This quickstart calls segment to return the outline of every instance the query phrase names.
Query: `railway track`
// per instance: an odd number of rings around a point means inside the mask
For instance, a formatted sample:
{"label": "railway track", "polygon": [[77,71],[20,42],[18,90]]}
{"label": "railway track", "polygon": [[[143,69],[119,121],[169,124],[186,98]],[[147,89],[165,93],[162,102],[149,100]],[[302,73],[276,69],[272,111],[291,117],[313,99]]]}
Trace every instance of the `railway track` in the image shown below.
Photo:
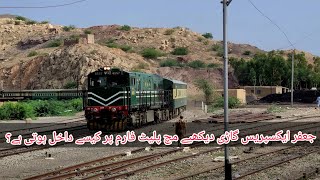
{"label": "railway track", "polygon": [[[30,152],[38,150],[46,149],[48,148],[60,146],[66,144],[64,143],[59,143],[54,146],[47,145],[41,146],[35,146],[37,145],[29,146],[15,146],[3,149],[0,150],[0,158],[19,154],[23,153]],[[87,126],[86,125],[83,125],[74,127],[58,129],[54,130],[56,131],[68,131],[72,133],[77,135],[77,137],[82,137],[80,136],[88,135],[88,133],[83,133],[83,130],[87,130]],[[48,131],[44,131],[40,132],[43,134],[46,133],[52,133],[52,130]],[[4,140],[2,140],[2,143],[4,143]],[[26,135],[31,135],[29,134],[28,134]],[[74,138],[76,138],[75,136]]]}
{"label": "railway track", "polygon": [[[199,153],[172,159],[164,162],[157,163],[144,167],[123,173],[118,173],[124,170],[134,167],[136,167],[147,164],[149,162],[154,162],[164,156],[167,156],[181,151],[184,149],[173,149],[163,152],[141,156],[135,158],[108,163],[110,159],[116,158],[112,156],[101,159],[95,161],[89,162],[75,166],[64,168],[57,171],[52,172],[41,175],[35,176],[27,179],[59,179],[77,177],[77,178],[92,179],[102,178],[107,179],[115,179],[130,176],[136,174],[134,173],[142,172],[172,163],[196,157],[205,154],[213,152],[220,151],[223,147],[216,147],[208,150],[199,152]],[[298,130],[310,129],[315,128],[315,124],[308,124],[313,127],[310,127]],[[289,127],[296,127],[305,126],[309,123],[291,126]],[[302,118],[292,118],[287,121],[294,121]],[[189,146],[193,148],[202,144],[200,143]],[[270,132],[270,128],[266,130],[258,133]],[[104,165],[100,165],[96,166],[97,162],[101,164],[105,163]],[[251,127],[247,129],[254,129],[258,127]],[[318,116],[312,116],[311,118],[320,117]],[[278,130],[275,127],[274,130]],[[252,134],[251,132],[247,134]],[[320,126],[320,123],[317,124]],[[115,156],[118,157],[119,155]]]}
{"label": "railway track", "polygon": [[[12,133],[22,131],[27,131],[25,130],[29,131],[33,129],[44,128],[51,127],[56,124],[57,125],[65,124],[69,123],[73,123],[80,122],[85,120],[85,118],[81,117],[77,118],[72,118],[59,121],[55,121],[54,123],[35,123],[38,124],[50,124],[50,125],[34,126],[26,128],[25,127],[20,129],[21,128],[17,129],[10,129],[4,131],[9,132],[11,132]],[[76,120],[76,121],[67,122],[70,120]],[[77,120],[78,118],[80,120]],[[7,125],[5,124],[4,124],[2,125]],[[34,124],[33,124],[31,125],[36,125]],[[63,122],[65,123],[62,123]]]}
{"label": "railway track", "polygon": [[[62,132],[63,131],[67,131],[73,128],[82,127],[84,127],[84,125],[78,125],[77,123],[85,122],[83,118],[75,118],[80,120],[69,122],[54,124],[47,125],[43,126],[38,126],[34,127],[11,130],[10,130],[3,132],[1,136],[4,136],[6,132],[9,132],[13,134],[12,136],[14,138],[18,136],[18,135],[22,135],[24,137],[31,137],[30,131],[31,132],[36,132],[39,134],[43,134],[52,133],[52,131],[58,131]],[[16,133],[14,135],[13,132],[26,131],[26,130],[30,132],[26,133],[22,133],[24,134]],[[43,128],[50,128],[50,129],[43,131],[36,131],[36,129],[40,129]],[[0,138],[0,143],[2,143],[6,141],[7,140],[3,137]],[[67,125],[69,126],[74,124],[76,124],[76,126],[66,127]],[[65,126],[64,127],[60,127],[63,126]],[[68,119],[71,120],[73,119]],[[60,121],[63,122],[65,121]]]}
{"label": "railway track", "polygon": [[[298,148],[289,154],[292,156],[279,158],[275,161],[273,160],[275,159],[273,156],[272,161],[274,162],[264,162],[263,161],[265,161],[265,159],[260,163],[260,164],[255,163],[257,164],[255,165],[259,167],[257,168],[255,168],[242,174],[240,172],[240,177],[236,177],[233,179],[242,179],[249,176],[259,173],[259,172],[267,170],[275,167],[292,161],[298,159],[302,158],[311,154],[318,153],[320,152],[319,146],[315,146],[317,147],[307,148],[309,149],[302,148]],[[239,164],[246,161],[247,160],[240,160],[242,161],[237,161],[231,164],[235,165],[238,164]],[[278,154],[283,156],[283,154],[280,152],[285,150],[287,151],[289,148],[277,152]],[[263,163],[264,165],[265,166],[261,166],[261,163],[263,162]],[[306,152],[303,152],[303,150],[306,150]],[[288,156],[288,154],[284,155],[286,156]],[[289,149],[293,149],[295,148],[291,148]],[[273,152],[273,154],[277,154],[275,153]]]}

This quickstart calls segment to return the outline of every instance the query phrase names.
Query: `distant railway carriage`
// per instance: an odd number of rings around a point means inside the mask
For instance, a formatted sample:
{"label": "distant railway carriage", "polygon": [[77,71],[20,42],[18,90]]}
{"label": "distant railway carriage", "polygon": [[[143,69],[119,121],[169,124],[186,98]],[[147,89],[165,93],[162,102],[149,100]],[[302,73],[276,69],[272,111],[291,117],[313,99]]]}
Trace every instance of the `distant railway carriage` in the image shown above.
{"label": "distant railway carriage", "polygon": [[22,91],[16,90],[4,91],[0,91],[0,99],[6,100],[17,99],[42,100],[46,100],[50,99],[61,100],[83,97],[83,91],[75,89],[46,89],[42,90],[20,90]]}
{"label": "distant railway carriage", "polygon": [[88,75],[88,90],[86,100],[85,116],[88,122],[88,128],[91,129],[118,130],[123,130],[129,128],[139,127],[150,122],[159,122],[170,119],[179,114],[186,109],[187,101],[187,93],[186,95],[187,84],[179,81],[167,79],[155,74],[151,74],[135,72],[128,72],[115,68],[102,68]]}

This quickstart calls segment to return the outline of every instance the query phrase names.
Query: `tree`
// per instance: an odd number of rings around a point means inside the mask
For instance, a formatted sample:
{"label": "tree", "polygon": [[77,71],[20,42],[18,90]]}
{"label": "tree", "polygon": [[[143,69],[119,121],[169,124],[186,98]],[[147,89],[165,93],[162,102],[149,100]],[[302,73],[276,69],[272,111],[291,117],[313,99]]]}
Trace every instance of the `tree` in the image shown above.
{"label": "tree", "polygon": [[208,39],[212,39],[213,37],[214,36],[210,33],[206,33],[202,35],[204,37]]}
{"label": "tree", "polygon": [[199,79],[195,81],[195,86],[198,88],[203,91],[205,99],[206,104],[209,104],[213,97],[214,91],[213,85],[208,82],[207,80],[203,79]]}
{"label": "tree", "polygon": [[250,83],[255,86],[256,84],[256,73],[254,69],[252,68],[251,68],[249,73]]}

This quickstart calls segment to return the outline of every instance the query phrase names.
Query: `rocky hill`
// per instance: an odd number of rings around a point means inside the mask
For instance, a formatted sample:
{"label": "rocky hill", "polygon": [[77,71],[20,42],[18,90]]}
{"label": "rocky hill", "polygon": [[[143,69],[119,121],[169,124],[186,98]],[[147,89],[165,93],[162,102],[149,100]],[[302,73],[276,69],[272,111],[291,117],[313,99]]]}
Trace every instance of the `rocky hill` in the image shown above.
{"label": "rocky hill", "polygon": [[[80,87],[84,88],[86,85],[86,75],[95,70],[106,65],[119,67],[127,71],[135,70],[152,73],[156,73],[163,76],[187,82],[189,85],[188,93],[192,96],[198,94],[198,92],[192,83],[199,78],[204,78],[209,80],[214,84],[216,88],[222,88],[223,82],[222,73],[222,46],[221,42],[205,38],[201,34],[193,32],[186,28],[177,27],[172,29],[148,28],[143,29],[139,28],[123,27],[115,25],[103,26],[97,26],[84,29],[75,28],[71,26],[67,27],[52,25],[45,22],[40,23],[25,19],[19,20],[13,18],[6,16],[0,19],[0,88],[9,89],[20,89],[20,82],[23,89],[62,88],[67,84],[79,82]],[[235,44],[230,43],[230,56],[234,57],[247,59],[251,57],[255,54],[263,51],[255,47],[249,45]],[[213,68],[208,68],[198,69],[187,67],[160,67],[160,63],[167,59],[172,59],[181,64],[186,64],[196,60],[200,60],[207,64],[214,64]],[[154,48],[160,55],[154,58],[147,58],[142,56],[142,52],[148,48]],[[231,70],[229,78],[230,88],[238,86],[237,80],[233,75]],[[181,47],[189,51],[183,55],[173,55],[172,51]],[[95,43],[89,43],[85,39],[87,34],[93,34]]]}

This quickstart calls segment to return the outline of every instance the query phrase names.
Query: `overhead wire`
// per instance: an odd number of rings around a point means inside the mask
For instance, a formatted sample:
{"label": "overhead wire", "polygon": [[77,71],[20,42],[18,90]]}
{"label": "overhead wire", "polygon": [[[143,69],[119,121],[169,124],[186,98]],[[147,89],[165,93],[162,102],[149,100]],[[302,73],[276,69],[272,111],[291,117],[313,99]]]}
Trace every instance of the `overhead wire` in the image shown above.
{"label": "overhead wire", "polygon": [[274,25],[280,30],[285,37],[289,43],[291,45],[288,47],[293,47],[295,50],[295,46],[294,45],[290,40],[287,35],[281,28],[278,24],[277,24],[270,18],[259,9],[251,0],[248,0],[251,5],[263,16],[266,18]]}
{"label": "overhead wire", "polygon": [[78,0],[76,1],[75,1],[68,3],[54,5],[40,6],[0,6],[0,9],[38,9],[53,8],[68,6],[80,3],[88,0]]}

